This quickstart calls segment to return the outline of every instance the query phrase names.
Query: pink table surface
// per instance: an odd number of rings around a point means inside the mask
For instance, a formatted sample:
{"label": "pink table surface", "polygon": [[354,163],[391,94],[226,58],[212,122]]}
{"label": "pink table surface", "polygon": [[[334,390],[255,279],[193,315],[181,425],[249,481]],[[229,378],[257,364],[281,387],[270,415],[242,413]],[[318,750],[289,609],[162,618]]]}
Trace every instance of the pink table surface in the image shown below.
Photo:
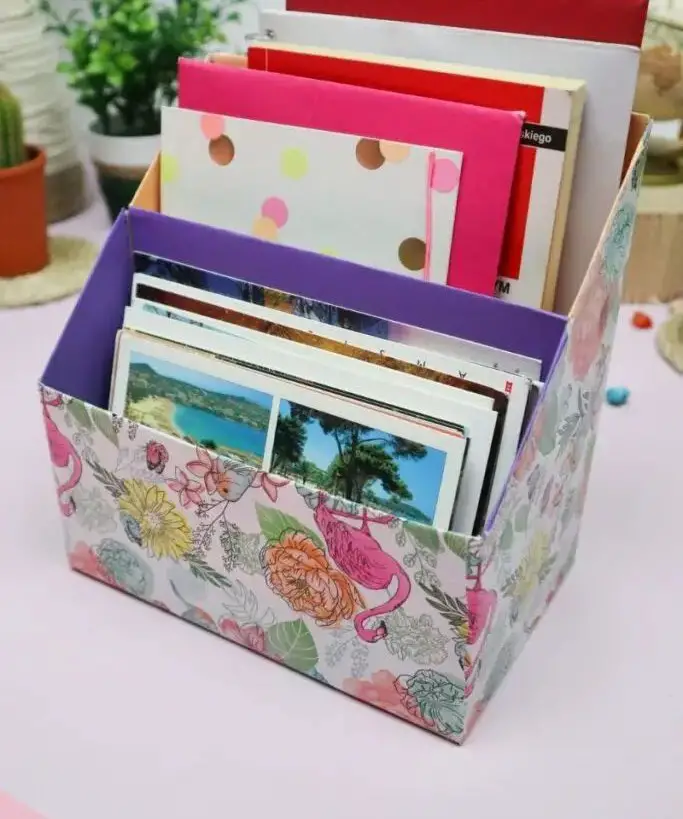
{"label": "pink table surface", "polygon": [[[630,386],[633,396],[627,408],[605,408],[577,566],[466,747],[459,750],[261,659],[67,570],[62,548],[62,532],[41,424],[35,384],[74,300],[39,308],[0,312],[1,421],[0,528],[0,787],[51,819],[181,819],[226,816],[300,818],[324,813],[325,819],[384,818],[569,819],[586,816],[614,819],[679,819],[683,814],[683,653],[680,647],[683,619],[683,382],[655,354],[652,332],[633,331],[628,322],[633,308],[623,308],[610,382]],[[101,238],[106,222],[97,208],[67,228]],[[664,308],[647,308],[660,321]]]}

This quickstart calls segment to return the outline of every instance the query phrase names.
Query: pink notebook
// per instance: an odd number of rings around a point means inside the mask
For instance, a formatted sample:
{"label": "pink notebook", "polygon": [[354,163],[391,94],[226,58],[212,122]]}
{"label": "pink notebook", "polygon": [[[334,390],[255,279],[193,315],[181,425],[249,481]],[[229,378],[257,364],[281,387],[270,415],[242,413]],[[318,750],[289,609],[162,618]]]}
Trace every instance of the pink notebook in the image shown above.
{"label": "pink notebook", "polygon": [[379,140],[390,140],[433,148],[459,151],[463,153],[462,171],[449,265],[448,285],[487,295],[494,293],[523,119],[523,113],[503,111],[292,76],[250,70],[181,58],[179,66],[179,106],[203,112],[356,135]]}

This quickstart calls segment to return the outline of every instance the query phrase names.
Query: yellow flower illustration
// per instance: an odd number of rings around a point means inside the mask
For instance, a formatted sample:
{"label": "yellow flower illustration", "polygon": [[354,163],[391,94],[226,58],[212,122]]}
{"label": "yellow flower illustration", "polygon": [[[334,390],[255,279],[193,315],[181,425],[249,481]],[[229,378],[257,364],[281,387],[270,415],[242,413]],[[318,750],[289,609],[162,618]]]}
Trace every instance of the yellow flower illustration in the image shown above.
{"label": "yellow flower illustration", "polygon": [[529,549],[513,578],[510,589],[511,596],[515,597],[521,605],[526,601],[539,584],[541,573],[550,555],[550,539],[547,532],[542,531],[536,533]]}
{"label": "yellow flower illustration", "polygon": [[120,512],[129,519],[127,529],[137,529],[138,542],[154,556],[158,558],[167,557],[177,561],[192,550],[191,531],[185,519],[168,499],[165,490],[160,486],[135,479],[124,480],[125,493],[118,500]]}

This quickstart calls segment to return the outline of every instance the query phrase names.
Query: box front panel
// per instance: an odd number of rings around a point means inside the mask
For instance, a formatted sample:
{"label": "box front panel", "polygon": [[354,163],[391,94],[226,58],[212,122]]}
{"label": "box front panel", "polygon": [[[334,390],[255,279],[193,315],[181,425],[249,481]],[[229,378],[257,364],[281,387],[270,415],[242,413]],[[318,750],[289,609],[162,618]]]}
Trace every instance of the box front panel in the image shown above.
{"label": "box front panel", "polygon": [[500,506],[481,547],[482,556],[472,575],[467,601],[471,611],[483,606],[478,645],[473,647],[467,674],[468,732],[497,689],[571,567],[577,549],[579,528],[588,486],[597,429],[620,304],[622,285],[635,221],[637,197],[644,163],[646,135],[628,174],[570,316],[566,344],[558,356],[535,413]]}
{"label": "box front panel", "polygon": [[458,741],[464,728],[464,677],[462,669],[468,630],[465,602],[465,560],[478,541],[446,533],[325,495],[317,490],[264,473],[42,387],[43,415],[67,533],[67,550],[71,567],[448,739]]}

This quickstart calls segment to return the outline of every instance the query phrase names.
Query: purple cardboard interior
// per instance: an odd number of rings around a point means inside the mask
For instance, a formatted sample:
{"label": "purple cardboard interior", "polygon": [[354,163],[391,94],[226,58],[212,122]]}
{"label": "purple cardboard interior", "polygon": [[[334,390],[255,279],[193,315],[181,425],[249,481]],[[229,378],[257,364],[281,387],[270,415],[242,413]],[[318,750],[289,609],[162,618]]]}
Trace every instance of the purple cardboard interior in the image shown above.
{"label": "purple cardboard interior", "polygon": [[216,272],[265,287],[284,290],[311,299],[464,338],[542,360],[545,379],[563,339],[566,318],[501,302],[493,299],[337,260],[137,209],[121,212],[113,227],[42,376],[42,384],[105,409],[108,405],[116,333],[122,326],[124,311],[129,302],[133,270],[132,249]]}
{"label": "purple cardboard interior", "polygon": [[102,408],[108,407],[115,337],[123,322],[124,310],[129,301],[133,271],[127,213],[122,210],[113,226],[73,311],[50,358],[41,380],[44,385]]}
{"label": "purple cardboard interior", "polygon": [[219,273],[254,284],[283,291],[385,319],[471,340],[478,343],[539,359],[543,362],[542,378],[546,377],[561,341],[566,323],[566,317],[504,302],[500,300],[367,267],[147,211],[131,208],[129,214],[134,250]]}

